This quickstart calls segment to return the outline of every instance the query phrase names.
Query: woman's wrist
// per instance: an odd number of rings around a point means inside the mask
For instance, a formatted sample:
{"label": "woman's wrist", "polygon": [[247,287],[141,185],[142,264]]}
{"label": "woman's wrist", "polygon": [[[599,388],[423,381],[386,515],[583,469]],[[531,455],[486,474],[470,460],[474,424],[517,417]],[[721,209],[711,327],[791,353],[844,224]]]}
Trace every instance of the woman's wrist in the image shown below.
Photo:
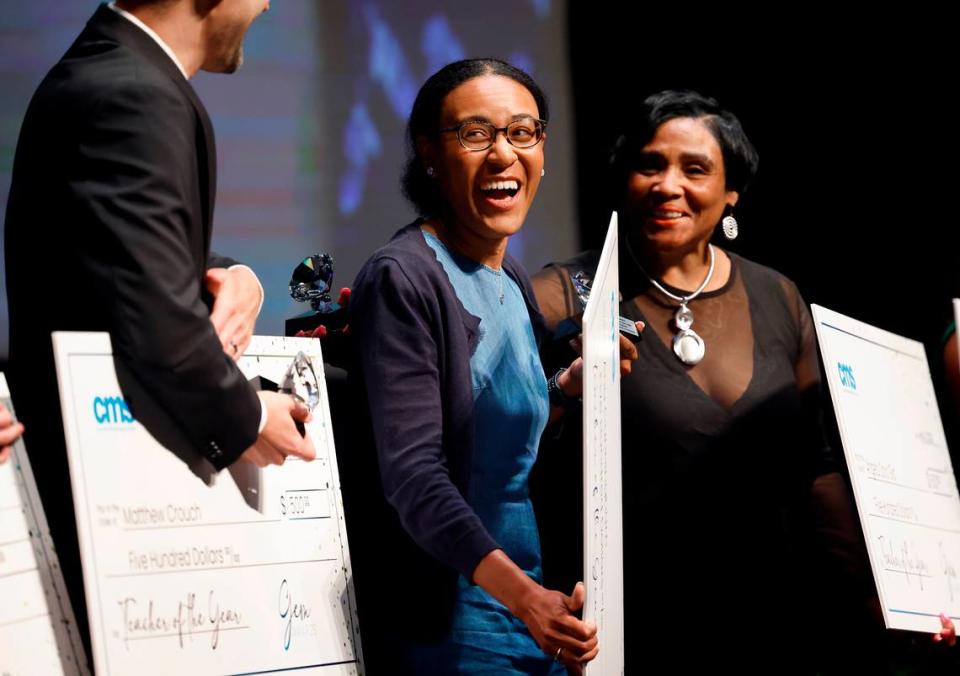
{"label": "woman's wrist", "polygon": [[576,399],[580,394],[569,369],[563,368],[557,375],[557,383],[564,396],[570,399]]}
{"label": "woman's wrist", "polygon": [[570,374],[570,369],[564,368],[560,368],[548,381],[547,389],[551,405],[566,408],[573,405],[578,402],[579,398],[580,392],[574,377]]}
{"label": "woman's wrist", "polygon": [[481,560],[474,572],[474,582],[503,604],[514,616],[523,621],[527,611],[530,607],[533,599],[541,587],[527,575],[500,549],[492,551]]}
{"label": "woman's wrist", "polygon": [[534,602],[537,596],[544,589],[538,584],[527,576],[528,583],[520,590],[513,607],[507,606],[512,614],[525,624],[529,625],[531,616],[530,611],[534,606]]}

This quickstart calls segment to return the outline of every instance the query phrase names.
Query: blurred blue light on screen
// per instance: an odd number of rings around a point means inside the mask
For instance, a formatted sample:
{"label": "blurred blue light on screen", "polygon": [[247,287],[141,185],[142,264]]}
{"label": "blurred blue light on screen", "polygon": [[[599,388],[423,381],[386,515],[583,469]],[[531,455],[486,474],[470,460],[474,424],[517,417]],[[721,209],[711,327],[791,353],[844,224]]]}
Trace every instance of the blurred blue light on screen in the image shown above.
{"label": "blurred blue light on screen", "polygon": [[448,64],[465,58],[465,50],[460,41],[454,34],[446,16],[442,15],[435,15],[427,20],[422,28],[421,49],[427,60],[426,69],[428,76]]}
{"label": "blurred blue light on screen", "polygon": [[417,90],[417,84],[401,45],[391,28],[381,17],[376,7],[368,4],[365,14],[371,37],[369,70],[371,78],[382,86],[393,111],[398,118],[405,119],[411,109]]}

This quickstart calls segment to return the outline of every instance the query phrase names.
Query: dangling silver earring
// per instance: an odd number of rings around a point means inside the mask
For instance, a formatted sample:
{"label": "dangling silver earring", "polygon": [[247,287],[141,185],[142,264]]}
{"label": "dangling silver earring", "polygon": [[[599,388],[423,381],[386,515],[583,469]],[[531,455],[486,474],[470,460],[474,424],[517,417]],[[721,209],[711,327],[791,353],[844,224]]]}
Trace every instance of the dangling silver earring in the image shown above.
{"label": "dangling silver earring", "polygon": [[733,240],[737,238],[738,234],[738,222],[731,214],[722,218],[722,230],[727,240]]}
{"label": "dangling silver earring", "polygon": [[435,171],[433,167],[427,167],[426,172],[427,176],[432,178],[435,175]]}
{"label": "dangling silver earring", "polygon": [[543,177],[545,176],[545,170],[543,167],[541,170],[540,176]]}

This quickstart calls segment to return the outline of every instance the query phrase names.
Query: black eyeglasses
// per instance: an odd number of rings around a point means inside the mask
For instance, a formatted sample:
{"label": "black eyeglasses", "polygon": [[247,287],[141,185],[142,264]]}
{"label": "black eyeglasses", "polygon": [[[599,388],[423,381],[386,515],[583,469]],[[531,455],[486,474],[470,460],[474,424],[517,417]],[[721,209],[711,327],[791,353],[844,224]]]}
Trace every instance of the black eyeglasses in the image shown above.
{"label": "black eyeglasses", "polygon": [[490,123],[476,120],[464,122],[458,125],[439,130],[443,133],[449,133],[456,132],[460,143],[464,148],[473,151],[481,151],[489,149],[494,143],[497,133],[503,132],[509,144],[517,148],[529,148],[535,146],[543,140],[546,121],[529,117],[524,117],[513,121],[505,127],[499,129]]}

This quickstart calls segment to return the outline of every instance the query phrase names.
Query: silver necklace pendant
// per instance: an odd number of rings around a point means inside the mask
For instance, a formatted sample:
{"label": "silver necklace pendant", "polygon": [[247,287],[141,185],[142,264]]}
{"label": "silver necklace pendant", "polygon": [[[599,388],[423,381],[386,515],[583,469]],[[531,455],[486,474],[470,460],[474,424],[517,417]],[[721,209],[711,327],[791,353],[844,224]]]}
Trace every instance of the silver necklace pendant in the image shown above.
{"label": "silver necklace pendant", "polygon": [[698,364],[703,358],[705,354],[705,344],[703,340],[692,328],[694,317],[688,306],[689,302],[701,294],[708,285],[714,274],[716,257],[713,246],[708,244],[708,250],[710,259],[708,272],[698,288],[693,292],[685,296],[680,296],[668,290],[659,282],[647,273],[633,251],[628,237],[624,241],[631,257],[637,266],[655,288],[667,297],[681,303],[674,316],[675,326],[678,332],[673,338],[672,345],[675,356],[683,363],[690,366]]}
{"label": "silver necklace pendant", "polygon": [[672,344],[674,353],[679,360],[686,365],[693,366],[699,363],[703,358],[705,354],[705,344],[703,340],[697,333],[690,329],[684,329],[674,336]]}
{"label": "silver necklace pendant", "polygon": [[700,362],[705,354],[705,344],[701,337],[692,329],[694,317],[685,300],[676,311],[674,318],[676,328],[678,332],[673,339],[672,345],[674,353],[680,361],[687,365],[692,366]]}

